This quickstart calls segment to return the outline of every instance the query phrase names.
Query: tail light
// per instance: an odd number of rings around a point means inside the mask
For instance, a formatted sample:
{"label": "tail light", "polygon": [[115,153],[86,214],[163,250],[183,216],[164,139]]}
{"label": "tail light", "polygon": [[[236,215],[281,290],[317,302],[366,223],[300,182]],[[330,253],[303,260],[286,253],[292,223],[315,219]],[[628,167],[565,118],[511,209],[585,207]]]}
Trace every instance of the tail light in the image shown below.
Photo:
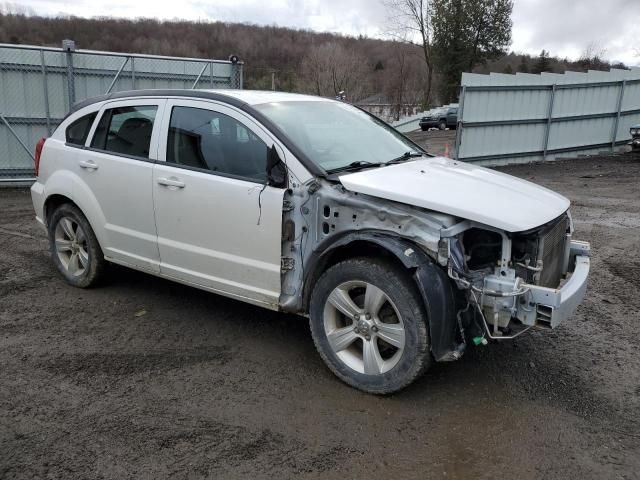
{"label": "tail light", "polygon": [[34,161],[35,161],[35,172],[36,178],[39,174],[39,171],[41,155],[46,139],[47,138],[41,138],[36,144]]}

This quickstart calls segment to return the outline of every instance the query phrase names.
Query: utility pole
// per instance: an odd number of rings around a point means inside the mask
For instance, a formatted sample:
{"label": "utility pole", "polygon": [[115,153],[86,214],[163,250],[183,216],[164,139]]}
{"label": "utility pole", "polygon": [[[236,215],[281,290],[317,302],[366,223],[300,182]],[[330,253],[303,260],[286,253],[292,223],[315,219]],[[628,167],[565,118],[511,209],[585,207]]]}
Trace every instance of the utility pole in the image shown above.
{"label": "utility pole", "polygon": [[271,90],[274,91],[275,91],[275,71],[272,71],[271,74]]}

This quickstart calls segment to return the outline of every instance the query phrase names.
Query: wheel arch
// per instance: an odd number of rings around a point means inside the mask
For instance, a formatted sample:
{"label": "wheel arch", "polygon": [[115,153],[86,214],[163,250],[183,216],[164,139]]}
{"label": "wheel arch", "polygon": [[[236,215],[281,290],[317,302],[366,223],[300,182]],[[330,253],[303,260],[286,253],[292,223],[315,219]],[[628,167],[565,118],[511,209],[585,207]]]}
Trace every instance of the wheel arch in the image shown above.
{"label": "wheel arch", "polygon": [[78,208],[87,220],[93,231],[100,245],[103,250],[106,243],[106,238],[105,227],[106,221],[103,213],[95,197],[86,185],[79,184],[74,182],[73,193],[66,189],[47,189],[47,193],[43,205],[44,224],[48,227],[50,215],[56,208],[65,203],[71,204]]}
{"label": "wheel arch", "polygon": [[411,274],[422,299],[428,319],[432,353],[436,361],[456,360],[461,354],[461,348],[456,339],[456,305],[454,287],[443,269],[434,263],[427,253],[408,239],[396,236],[374,232],[352,232],[339,238],[323,248],[312,258],[305,277],[303,296],[303,311],[308,312],[310,299],[313,287],[323,272],[340,261],[350,258],[367,256],[378,257],[383,256],[392,262],[403,267]]}
{"label": "wheel arch", "polygon": [[53,212],[60,206],[66,203],[72,204],[81,210],[79,206],[69,197],[62,194],[56,193],[48,196],[44,203],[44,221],[48,227],[50,217]]}

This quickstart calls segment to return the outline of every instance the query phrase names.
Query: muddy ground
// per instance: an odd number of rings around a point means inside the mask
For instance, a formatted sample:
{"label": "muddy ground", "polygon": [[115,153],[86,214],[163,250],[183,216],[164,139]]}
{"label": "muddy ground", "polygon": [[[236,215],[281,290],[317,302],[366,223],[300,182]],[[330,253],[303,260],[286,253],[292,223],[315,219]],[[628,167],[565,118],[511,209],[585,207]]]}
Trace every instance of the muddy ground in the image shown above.
{"label": "muddy ground", "polygon": [[363,394],[342,384],[321,364],[304,319],[275,313],[122,268],[114,267],[102,288],[76,290],[62,282],[49,259],[44,235],[35,225],[28,191],[0,189],[0,478],[122,479],[127,478],[314,478],[464,479],[487,478],[548,479],[640,479],[640,160],[627,155],[504,168],[508,172],[555,189],[571,198],[577,238],[592,241],[593,261],[588,297],[573,318],[554,331],[537,331],[510,342],[472,349],[458,362],[437,365],[404,392],[384,398]]}

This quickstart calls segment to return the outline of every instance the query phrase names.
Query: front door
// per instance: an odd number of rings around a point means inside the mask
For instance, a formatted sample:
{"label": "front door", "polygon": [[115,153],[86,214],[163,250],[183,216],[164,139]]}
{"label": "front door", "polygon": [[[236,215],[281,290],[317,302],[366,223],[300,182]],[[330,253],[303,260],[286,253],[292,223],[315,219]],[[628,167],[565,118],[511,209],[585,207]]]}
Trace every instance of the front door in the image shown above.
{"label": "front door", "polygon": [[157,230],[162,274],[205,287],[215,291],[267,306],[277,307],[280,291],[281,230],[284,189],[266,186],[267,147],[274,143],[270,135],[249,117],[229,107],[206,101],[168,100],[163,120],[158,163],[154,166],[153,189]]}

